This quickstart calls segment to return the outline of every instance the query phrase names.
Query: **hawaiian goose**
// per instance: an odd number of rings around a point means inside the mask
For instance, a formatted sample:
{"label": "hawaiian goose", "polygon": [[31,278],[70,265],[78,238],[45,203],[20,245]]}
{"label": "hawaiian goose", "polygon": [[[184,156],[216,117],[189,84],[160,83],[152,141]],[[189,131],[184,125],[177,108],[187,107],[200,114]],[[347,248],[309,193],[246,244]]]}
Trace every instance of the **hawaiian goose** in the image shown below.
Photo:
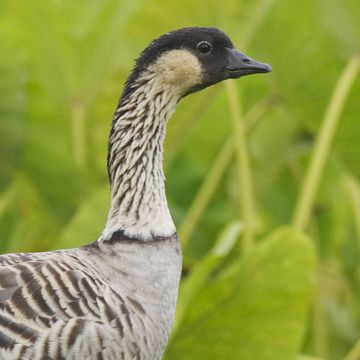
{"label": "hawaiian goose", "polygon": [[142,52],[127,82],[113,119],[108,152],[108,169],[111,188],[111,205],[105,229],[96,242],[80,248],[41,253],[0,255],[0,359],[145,359],[152,360],[161,358],[172,326],[181,271],[181,253],[175,227],[168,208],[165,194],[162,164],[163,142],[166,124],[177,104],[184,96],[226,79],[270,71],[271,66],[257,62],[236,50],[226,34],[214,28],[184,28],[164,35],[154,41]]}

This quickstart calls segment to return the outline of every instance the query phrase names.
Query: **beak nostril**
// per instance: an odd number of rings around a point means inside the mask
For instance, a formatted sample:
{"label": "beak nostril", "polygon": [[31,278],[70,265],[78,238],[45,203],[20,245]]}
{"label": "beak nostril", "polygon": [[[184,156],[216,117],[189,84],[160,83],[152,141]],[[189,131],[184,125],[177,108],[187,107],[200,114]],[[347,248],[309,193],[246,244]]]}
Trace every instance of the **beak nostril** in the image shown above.
{"label": "beak nostril", "polygon": [[247,58],[243,59],[243,62],[247,64],[250,64],[251,62],[251,60]]}

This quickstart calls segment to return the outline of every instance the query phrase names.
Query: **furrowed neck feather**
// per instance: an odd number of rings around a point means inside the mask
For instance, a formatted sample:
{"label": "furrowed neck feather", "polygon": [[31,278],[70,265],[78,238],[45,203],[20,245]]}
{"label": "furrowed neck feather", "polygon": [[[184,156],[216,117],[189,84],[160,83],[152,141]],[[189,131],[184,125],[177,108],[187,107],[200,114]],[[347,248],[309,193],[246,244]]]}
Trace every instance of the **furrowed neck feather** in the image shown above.
{"label": "furrowed neck feather", "polygon": [[176,231],[168,207],[165,193],[164,178],[162,165],[163,157],[163,143],[167,122],[173,113],[181,95],[165,83],[153,72],[149,71],[137,79],[133,84],[127,84],[126,94],[122,97],[114,117],[109,143],[108,158],[108,168],[111,187],[111,205],[106,226],[102,236],[103,240],[110,239],[113,233],[120,231],[131,238],[148,241],[158,237],[172,236]]}
{"label": "furrowed neck feather", "polygon": [[167,122],[173,113],[178,102],[191,88],[202,82],[203,73],[201,65],[195,55],[184,49],[175,49],[159,54],[156,60],[145,66],[144,58],[139,59],[132,74],[127,82],[114,118],[109,142],[108,161],[108,167],[111,186],[111,205],[106,226],[100,239],[107,240],[116,232],[120,231],[126,236],[133,239],[149,241],[160,238],[170,237],[176,233],[175,227],[168,208],[165,192],[162,164],[163,158],[163,143]]}

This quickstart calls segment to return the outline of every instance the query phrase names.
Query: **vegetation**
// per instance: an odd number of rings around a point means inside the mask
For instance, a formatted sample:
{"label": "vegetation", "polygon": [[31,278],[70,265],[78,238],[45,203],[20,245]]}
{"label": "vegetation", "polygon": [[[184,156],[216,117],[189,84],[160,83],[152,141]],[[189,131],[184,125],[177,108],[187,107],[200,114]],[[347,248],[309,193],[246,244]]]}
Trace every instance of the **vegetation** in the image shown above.
{"label": "vegetation", "polygon": [[169,204],[177,224],[184,251],[184,271],[174,329],[165,359],[275,359],[339,359],[354,360],[360,358],[360,120],[360,46],[360,8],[357,0],[307,0],[299,2],[267,0],[183,1],[103,0],[2,0],[0,6],[0,252],[37,251],[82,245],[96,240],[105,223],[109,201],[105,159],[111,118],[123,84],[136,56],[150,40],[171,29],[192,25],[214,25],[225,30],[242,51],[273,66],[273,73],[218,85],[183,100],[168,127],[165,163]]}

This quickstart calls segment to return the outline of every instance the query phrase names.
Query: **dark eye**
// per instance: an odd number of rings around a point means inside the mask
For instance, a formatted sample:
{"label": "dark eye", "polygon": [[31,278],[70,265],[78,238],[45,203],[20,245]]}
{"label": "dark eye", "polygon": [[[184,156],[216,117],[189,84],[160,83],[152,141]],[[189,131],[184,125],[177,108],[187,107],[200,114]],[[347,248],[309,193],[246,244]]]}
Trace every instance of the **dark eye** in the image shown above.
{"label": "dark eye", "polygon": [[212,50],[212,46],[209,42],[205,41],[202,41],[197,44],[197,48],[201,53],[205,54],[209,54]]}

